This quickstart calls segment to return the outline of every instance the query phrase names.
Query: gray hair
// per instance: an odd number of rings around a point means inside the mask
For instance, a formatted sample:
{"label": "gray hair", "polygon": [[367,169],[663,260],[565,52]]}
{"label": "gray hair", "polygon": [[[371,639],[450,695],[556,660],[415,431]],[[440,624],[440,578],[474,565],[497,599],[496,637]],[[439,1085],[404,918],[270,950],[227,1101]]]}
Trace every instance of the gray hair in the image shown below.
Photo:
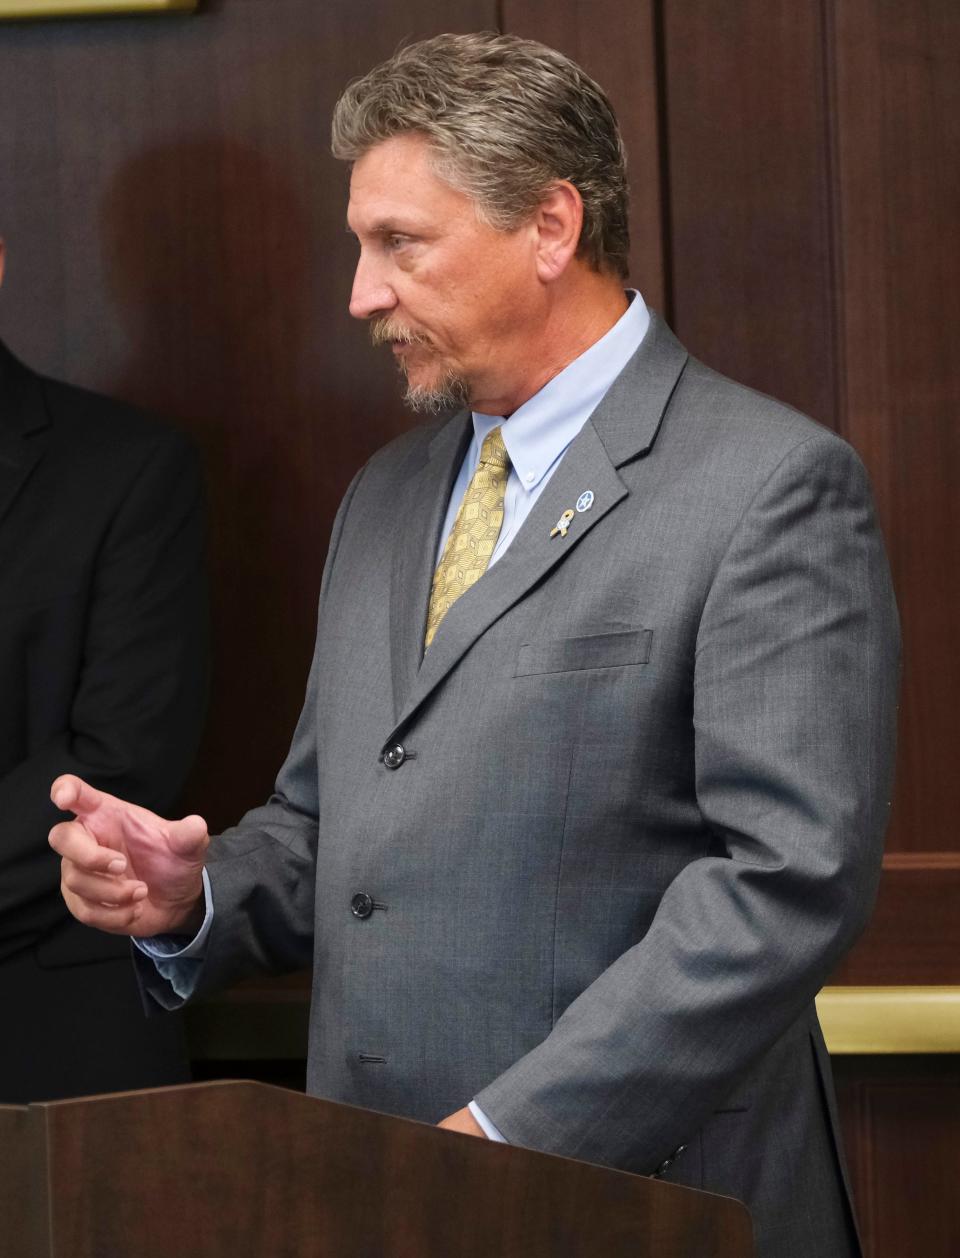
{"label": "gray hair", "polygon": [[508,232],[531,216],[552,184],[564,179],[576,187],[582,199],[584,216],[578,252],[593,269],[626,277],[629,245],[626,157],[615,114],[603,90],[566,56],[540,43],[507,35],[479,33],[464,35],[443,34],[402,48],[391,58],[348,85],[335,106],[332,127],[332,151],[338,159],[354,162],[379,143],[410,131],[425,135],[433,151],[433,167],[439,177],[474,200],[478,215],[491,226]]}

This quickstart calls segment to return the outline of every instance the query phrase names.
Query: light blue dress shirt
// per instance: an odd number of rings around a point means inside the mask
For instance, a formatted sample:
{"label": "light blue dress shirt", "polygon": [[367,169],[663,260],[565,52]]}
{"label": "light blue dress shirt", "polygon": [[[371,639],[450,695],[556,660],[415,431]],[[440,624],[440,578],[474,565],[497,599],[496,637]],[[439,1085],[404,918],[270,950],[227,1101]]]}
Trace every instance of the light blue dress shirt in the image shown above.
{"label": "light blue dress shirt", "polygon": [[[489,566],[497,562],[506,551],[563,458],[564,453],[644,339],[650,323],[649,313],[639,293],[629,289],[630,305],[613,327],[507,418],[473,412],[474,434],[452,490],[436,557],[439,562],[462,499],[479,462],[481,446],[488,433],[499,424],[511,464],[505,495],[503,523]],[[184,1000],[190,995],[213,920],[213,899],[209,880],[204,869],[205,918],[196,936],[184,947],[182,937],[160,936],[133,942],[153,960],[158,971]],[[503,1142],[503,1136],[472,1100],[468,1108],[489,1138]]]}
{"label": "light blue dress shirt", "polygon": [[134,945],[152,959],[160,975],[170,983],[177,995],[183,999],[188,999],[191,994],[204,953],[206,940],[212,927],[213,913],[212,890],[206,868],[202,873],[206,915],[195,937],[184,946],[183,935],[159,935],[141,939],[133,939]]}

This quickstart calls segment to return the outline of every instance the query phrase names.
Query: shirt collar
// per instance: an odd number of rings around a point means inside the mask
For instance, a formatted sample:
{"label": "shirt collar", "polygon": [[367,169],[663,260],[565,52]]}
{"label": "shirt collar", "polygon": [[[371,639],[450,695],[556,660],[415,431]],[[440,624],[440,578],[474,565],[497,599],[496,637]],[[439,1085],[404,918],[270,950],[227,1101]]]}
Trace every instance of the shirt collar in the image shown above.
{"label": "shirt collar", "polygon": [[568,365],[506,420],[499,416],[473,413],[474,449],[477,459],[484,438],[495,426],[502,425],[503,440],[520,483],[527,492],[533,491],[577,434],[642,342],[650,323],[649,313],[640,293],[628,289],[630,303],[626,311],[607,333]]}

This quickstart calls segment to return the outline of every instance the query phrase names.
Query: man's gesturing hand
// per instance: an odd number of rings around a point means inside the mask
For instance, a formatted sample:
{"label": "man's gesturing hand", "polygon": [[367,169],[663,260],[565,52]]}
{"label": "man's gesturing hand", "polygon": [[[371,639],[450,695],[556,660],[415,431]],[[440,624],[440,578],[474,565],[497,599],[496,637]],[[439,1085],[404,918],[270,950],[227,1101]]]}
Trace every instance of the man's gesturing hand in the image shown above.
{"label": "man's gesturing hand", "polygon": [[74,775],[64,775],[53,783],[50,796],[59,809],[74,812],[76,819],[56,825],[49,834],[50,846],[62,856],[61,890],[69,911],[81,922],[108,932],[145,937],[166,932],[195,932],[202,922],[202,871],[209,838],[205,821],[197,815],[177,821],[164,820],[146,809],[121,800],[93,788]]}

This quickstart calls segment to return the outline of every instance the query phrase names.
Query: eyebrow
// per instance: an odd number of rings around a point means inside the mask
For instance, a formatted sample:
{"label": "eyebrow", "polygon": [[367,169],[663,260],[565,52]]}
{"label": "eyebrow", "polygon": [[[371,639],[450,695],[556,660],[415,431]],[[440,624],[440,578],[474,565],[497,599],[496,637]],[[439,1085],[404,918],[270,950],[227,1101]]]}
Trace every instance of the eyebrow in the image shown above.
{"label": "eyebrow", "polygon": [[[371,236],[403,235],[408,236],[419,236],[424,234],[424,227],[409,223],[404,224],[392,218],[387,218],[376,223],[367,234]],[[358,233],[347,222],[345,228],[348,235],[358,238]]]}

